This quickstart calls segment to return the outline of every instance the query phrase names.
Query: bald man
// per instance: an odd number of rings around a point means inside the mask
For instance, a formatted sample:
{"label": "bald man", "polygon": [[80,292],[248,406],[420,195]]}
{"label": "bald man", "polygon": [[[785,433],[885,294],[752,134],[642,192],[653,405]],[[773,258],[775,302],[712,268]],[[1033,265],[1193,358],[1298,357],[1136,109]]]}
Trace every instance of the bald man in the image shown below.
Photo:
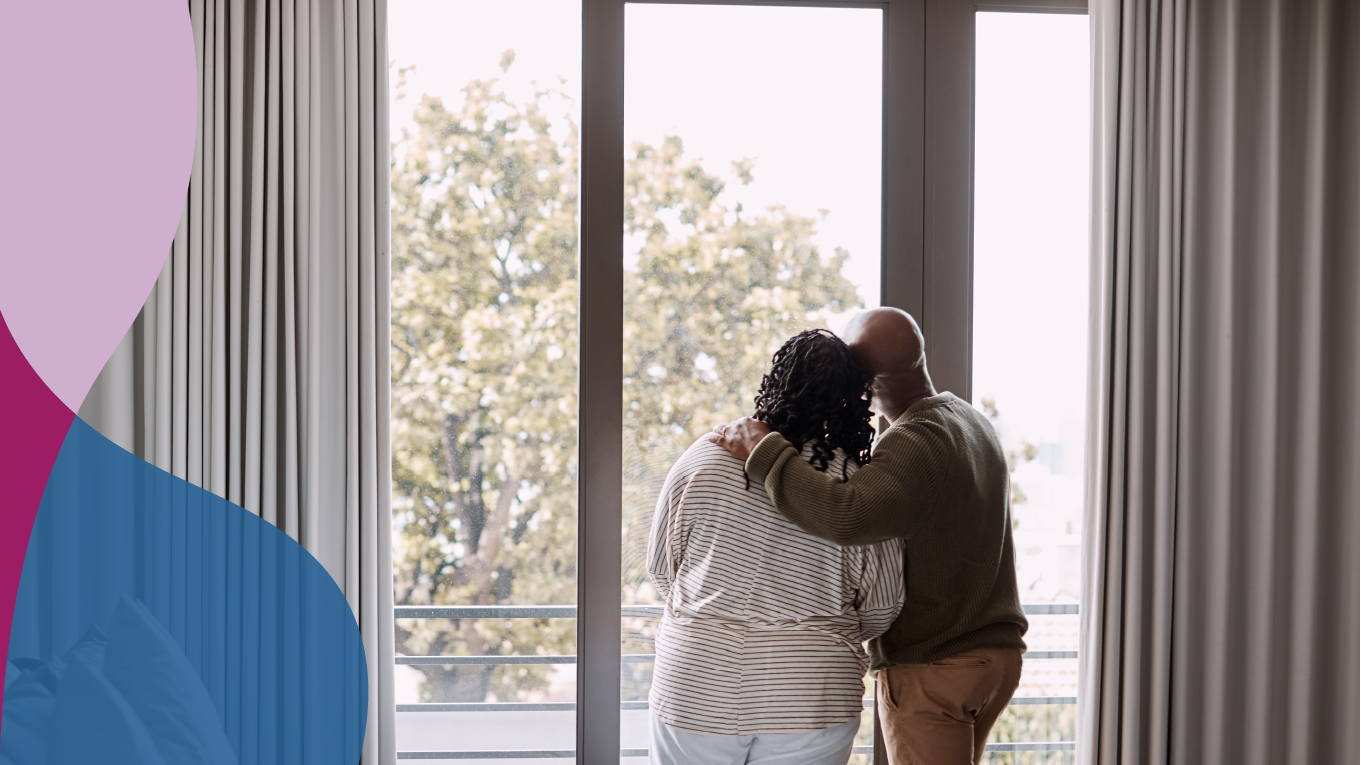
{"label": "bald man", "polygon": [[859,313],[846,329],[845,338],[870,378],[874,411],[892,424],[875,443],[871,461],[844,482],[810,467],[784,438],[759,421],[747,417],[716,429],[710,438],[744,461],[748,476],[763,483],[778,512],[808,533],[842,545],[864,545],[895,538],[904,539],[905,600],[900,614],[887,633],[870,643],[871,668],[879,680],[878,706],[891,765],[962,765],[981,762],[990,730],[1018,687],[1027,623],[1018,596],[1009,510],[1009,479],[1005,458],[991,423],[970,405],[948,392],[936,393],[927,369],[923,336],[912,316],[898,309],[882,308]]}

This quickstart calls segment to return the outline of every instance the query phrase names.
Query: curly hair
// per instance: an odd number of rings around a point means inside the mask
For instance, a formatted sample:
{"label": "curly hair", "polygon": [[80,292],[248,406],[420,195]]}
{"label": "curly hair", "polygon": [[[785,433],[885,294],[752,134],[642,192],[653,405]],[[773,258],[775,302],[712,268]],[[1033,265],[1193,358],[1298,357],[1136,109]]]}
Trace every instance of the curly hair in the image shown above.
{"label": "curly hair", "polygon": [[[858,466],[869,462],[874,432],[871,423],[869,380],[847,344],[827,330],[816,329],[802,332],[791,338],[773,355],[771,372],[764,375],[755,401],[756,407],[754,418],[767,424],[801,452],[806,445],[812,444],[811,464],[819,471],[825,471],[839,449]],[[846,479],[846,468],[843,464],[842,479]]]}

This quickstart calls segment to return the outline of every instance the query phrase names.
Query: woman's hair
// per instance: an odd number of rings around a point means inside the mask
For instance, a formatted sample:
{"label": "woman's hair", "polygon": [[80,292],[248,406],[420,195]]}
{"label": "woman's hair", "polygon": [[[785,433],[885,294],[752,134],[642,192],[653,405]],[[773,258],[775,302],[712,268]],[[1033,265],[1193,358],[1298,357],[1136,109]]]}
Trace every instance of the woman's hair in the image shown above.
{"label": "woman's hair", "polygon": [[811,465],[824,472],[838,449],[850,460],[861,466],[869,461],[874,432],[870,424],[870,395],[869,380],[847,344],[828,331],[817,329],[802,332],[788,340],[774,355],[770,372],[764,375],[756,399],[755,418],[767,424],[801,452],[807,444],[812,446]]}

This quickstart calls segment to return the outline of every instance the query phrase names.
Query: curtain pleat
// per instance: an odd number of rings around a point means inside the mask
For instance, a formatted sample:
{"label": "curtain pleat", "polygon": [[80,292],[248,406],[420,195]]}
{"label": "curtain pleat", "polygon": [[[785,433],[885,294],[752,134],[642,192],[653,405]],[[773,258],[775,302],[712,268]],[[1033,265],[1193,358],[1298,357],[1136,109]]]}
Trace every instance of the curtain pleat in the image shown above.
{"label": "curtain pleat", "polygon": [[1079,762],[1267,765],[1358,762],[1358,349],[1358,19],[1356,3],[1345,0],[1095,0],[1092,5],[1095,97],[1092,390],[1080,708]]}
{"label": "curtain pleat", "polygon": [[[299,541],[325,566],[344,593],[360,626],[369,662],[369,718],[364,763],[395,763],[388,416],[388,155],[385,3],[372,0],[189,0],[200,70],[199,126],[184,213],[160,277],[130,333],[98,379],[80,413],[83,419],[145,460],[254,512]],[[244,557],[261,548],[238,525],[174,530],[188,555],[207,535],[230,540],[226,559],[210,561],[209,582],[176,581],[175,571],[156,572],[146,591],[160,593],[176,625],[206,625],[202,634],[184,638],[201,655],[241,657],[234,664],[204,670],[229,729],[248,749],[276,747],[278,710],[241,710],[229,678],[240,676],[247,685],[303,668],[263,666],[256,637],[215,633],[226,614],[194,615],[196,590],[223,585],[228,608],[287,572],[270,556]],[[207,645],[227,639],[229,651]]]}
{"label": "curtain pleat", "polygon": [[154,289],[156,296],[156,320],[152,337],[144,340],[144,345],[154,347],[154,378],[156,386],[153,435],[155,439],[152,446],[145,453],[154,455],[154,465],[168,472],[172,472],[172,416],[173,398],[170,394],[173,368],[172,345],[172,321],[173,258],[168,258]]}
{"label": "curtain pleat", "polygon": [[[226,4],[224,0],[215,0],[210,3],[213,10],[215,36],[212,98],[215,119],[211,123],[214,137],[213,188],[214,214],[208,219],[213,245],[213,268],[209,276],[213,287],[211,348],[212,361],[208,377],[211,381],[210,399],[212,412],[209,430],[209,448],[208,490],[224,498],[227,494],[227,379],[225,374],[227,358],[227,255],[226,242],[228,226],[226,189],[228,181],[226,159],[228,141],[225,128],[227,96]],[[207,95],[201,90],[200,97],[207,102]]]}
{"label": "curtain pleat", "polygon": [[[285,215],[283,219],[283,325],[284,431],[283,528],[293,539],[299,539],[297,462],[298,435],[297,376],[297,282],[295,260],[297,249],[294,245],[299,236],[295,216]],[[286,2],[282,10],[282,103],[296,105],[282,112],[282,164],[283,205],[286,210],[298,210],[296,189],[297,157],[295,132],[297,128],[297,94],[299,90],[295,85],[298,68],[294,60],[299,48],[294,39],[298,33],[294,5]]]}
{"label": "curtain pleat", "polygon": [[[204,422],[203,417],[203,390],[205,351],[210,347],[205,341],[205,317],[211,314],[205,310],[205,296],[210,295],[211,285],[203,278],[189,280],[189,353],[187,383],[186,442],[186,479],[198,486],[205,485],[203,471]],[[194,159],[190,183],[188,221],[190,231],[205,232],[204,215],[205,201],[211,203],[211,198],[206,191],[212,185],[205,173],[205,147],[211,140],[211,97],[200,97]],[[205,87],[209,81],[211,49],[206,38],[206,22],[203,0],[191,0],[190,10],[198,59],[201,63],[200,87]],[[190,237],[189,271],[195,274],[205,274],[205,245],[211,248],[211,235]]]}
{"label": "curtain pleat", "polygon": [[[391,325],[391,210],[388,198],[390,183],[386,148],[391,146],[386,67],[390,59],[388,49],[387,0],[374,0],[374,70],[376,74],[374,92],[374,147],[384,147],[375,156],[374,200],[375,284],[374,400],[375,412],[374,464],[378,477],[374,496],[377,544],[372,575],[386,582],[391,576],[392,560],[390,489],[392,484],[391,433],[391,344],[388,332]],[[395,633],[387,619],[393,612],[393,587],[386,587],[380,592],[370,616],[372,627],[361,626],[366,655],[389,657],[395,656]],[[369,729],[395,733],[395,679],[393,671],[377,672],[377,684],[370,683]],[[380,742],[365,740],[366,762],[387,762],[394,735]]]}

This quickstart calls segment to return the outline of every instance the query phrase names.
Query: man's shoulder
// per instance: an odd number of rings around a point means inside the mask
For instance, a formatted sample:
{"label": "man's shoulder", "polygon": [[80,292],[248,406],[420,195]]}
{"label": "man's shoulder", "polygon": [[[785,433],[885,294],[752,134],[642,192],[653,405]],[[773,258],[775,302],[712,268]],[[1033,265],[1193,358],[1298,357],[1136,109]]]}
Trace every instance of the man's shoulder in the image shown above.
{"label": "man's shoulder", "polygon": [[943,446],[942,441],[948,440],[950,431],[957,429],[958,416],[948,410],[948,401],[941,400],[940,395],[914,405],[890,425],[879,442],[881,446],[896,442],[903,446],[913,445],[928,448]]}
{"label": "man's shoulder", "polygon": [[952,434],[985,428],[992,433],[992,425],[985,415],[967,402],[949,392],[945,391],[915,404],[893,423],[888,433],[896,431],[905,434],[915,434],[922,436],[948,437]]}
{"label": "man's shoulder", "polygon": [[875,454],[883,451],[933,459],[941,465],[952,462],[957,457],[964,459],[976,459],[982,454],[1000,453],[993,425],[985,416],[966,401],[948,392],[944,392],[916,404],[896,420],[876,445]]}

